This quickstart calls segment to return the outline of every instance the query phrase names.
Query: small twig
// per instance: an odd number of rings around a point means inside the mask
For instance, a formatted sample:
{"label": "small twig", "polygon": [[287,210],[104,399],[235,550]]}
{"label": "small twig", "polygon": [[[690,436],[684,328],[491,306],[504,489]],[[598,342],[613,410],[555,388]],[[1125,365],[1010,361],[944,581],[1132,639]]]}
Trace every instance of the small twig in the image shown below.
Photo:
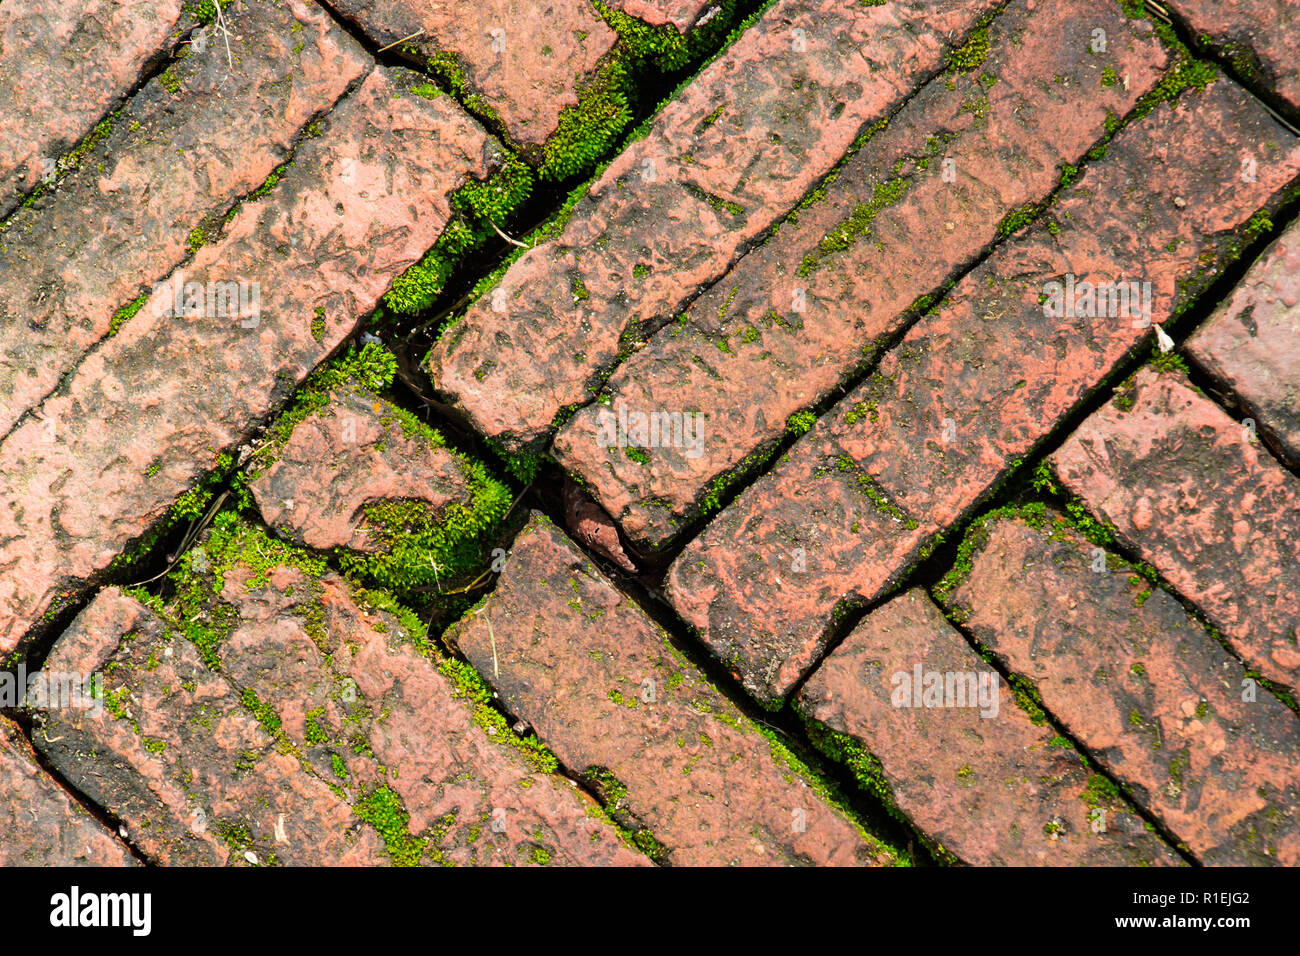
{"label": "small twig", "polygon": [[490,618],[485,618],[487,623],[490,637],[493,660],[493,673],[494,679],[499,678],[499,669],[497,653],[495,641],[495,637]]}
{"label": "small twig", "polygon": [[143,586],[159,579],[170,573],[179,563],[192,543],[211,520],[229,496],[229,490],[222,492],[215,500],[206,514],[192,525],[176,551],[176,556],[163,571],[150,578],[126,587],[131,588]]}
{"label": "small twig", "polygon": [[533,246],[513,238],[501,230],[492,220],[488,219],[489,223],[496,232],[501,238],[517,247],[530,250]]}
{"label": "small twig", "polygon": [[213,0],[214,5],[216,12],[217,27],[222,37],[227,57],[228,65],[228,69],[233,73],[233,60],[229,45],[229,31],[226,25],[220,0]]}
{"label": "small twig", "polygon": [[379,49],[377,52],[381,53],[423,34],[425,31],[421,29],[386,46]]}

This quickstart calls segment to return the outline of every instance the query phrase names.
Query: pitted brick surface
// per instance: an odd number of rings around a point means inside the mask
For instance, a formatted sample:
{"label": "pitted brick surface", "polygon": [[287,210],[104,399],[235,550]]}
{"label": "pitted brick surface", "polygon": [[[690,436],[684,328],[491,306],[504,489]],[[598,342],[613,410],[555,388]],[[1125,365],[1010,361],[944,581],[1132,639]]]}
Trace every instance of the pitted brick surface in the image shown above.
{"label": "pitted brick surface", "polygon": [[116,101],[130,91],[149,62],[165,54],[174,42],[173,31],[181,16],[182,0],[80,0],[74,3],[49,3],[44,0],[10,0],[0,6],[0,76],[9,94],[0,105],[0,217],[7,214],[55,168],[53,164],[92,131]]}
{"label": "pitted brick surface", "polygon": [[1201,329],[1187,343],[1188,352],[1258,415],[1259,423],[1271,431],[1293,462],[1300,462],[1300,350],[1294,346],[1300,339],[1300,223],[1293,223],[1252,267],[1235,290]]}
{"label": "pitted brick surface", "polygon": [[1291,110],[1293,117],[1300,116],[1300,3],[1295,0],[1171,0],[1168,6],[1185,21],[1192,35],[1204,39],[1225,58],[1244,81],[1254,83],[1273,93]]}
{"label": "pitted brick surface", "polygon": [[499,117],[512,141],[528,147],[540,147],[555,133],[562,110],[577,104],[580,87],[591,78],[618,38],[587,0],[556,0],[522,5],[516,0],[479,0],[473,3],[431,3],[426,0],[334,0],[332,6],[343,16],[357,24],[380,47],[389,47],[421,68],[436,57],[454,57],[469,95]]}
{"label": "pitted brick surface", "polygon": [[365,520],[364,506],[386,501],[420,501],[436,512],[453,502],[468,504],[471,490],[459,463],[448,449],[433,446],[426,437],[406,435],[391,403],[371,393],[346,389],[332,395],[327,406],[298,423],[275,462],[249,484],[263,519],[297,544],[320,550],[343,547],[370,554],[381,548]]}
{"label": "pitted brick surface", "polygon": [[[0,238],[0,350],[0,436],[6,433],[26,410],[38,403],[113,329],[115,313],[163,279],[187,257],[195,230],[213,229],[233,203],[256,190],[283,161],[313,115],[328,110],[370,66],[361,48],[318,6],[297,0],[283,6],[257,2],[228,13],[234,70],[227,63],[224,43],[217,41],[191,52],[145,86],[110,123],[112,131],[62,180],[56,193],[13,215]],[[240,131],[237,156],[230,149],[231,130]]]}
{"label": "pitted brick surface", "polygon": [[965,626],[1013,671],[1032,680],[1045,706],[1116,778],[1133,786],[1134,796],[1204,863],[1219,865],[1296,864],[1300,859],[1300,720],[1271,694],[1244,695],[1245,671],[1164,590],[1154,589],[1120,562],[1117,567],[1078,534],[1050,515],[1046,527],[1036,528],[1022,521],[996,520],[986,530],[988,540],[974,562],[969,578],[951,597],[969,612]]}
{"label": "pitted brick surface", "polygon": [[[1165,321],[1195,283],[1213,275],[1238,244],[1234,234],[1279,193],[1284,194],[1300,172],[1300,144],[1240,89],[1220,80],[1200,92],[1188,91],[1178,107],[1162,106],[1118,135],[1104,156],[1049,210],[1050,222],[1001,247],[961,281],[937,313],[925,316],[883,360],[875,374],[841,401],[774,469],[746,491],[679,555],[668,576],[670,601],[719,657],[738,667],[747,688],[762,699],[778,699],[818,658],[840,602],[872,601],[917,558],[924,543],[965,514],[1141,341],[1152,335],[1140,316],[1048,315],[1047,283],[1132,281],[1151,283],[1151,322]],[[1238,149],[1270,142],[1280,157],[1251,183],[1241,183]],[[1208,155],[1202,146],[1208,129],[1225,144],[1225,151]]]}
{"label": "pitted brick surface", "polygon": [[322,780],[304,771],[292,754],[279,750],[227,681],[207,668],[197,649],[136,600],[112,588],[98,596],[56,644],[45,664],[46,669],[80,673],[104,673],[105,706],[99,711],[49,711],[33,741],[72,784],[124,822],[130,840],[153,861],[164,865],[250,864],[249,852],[261,863],[373,865],[384,863],[383,843]]}
{"label": "pitted brick surface", "polygon": [[965,34],[994,4],[989,0],[946,0],[940,3],[895,2],[875,7],[829,0],[780,0],[655,117],[649,133],[618,156],[575,208],[561,236],[529,251],[513,264],[495,288],[444,334],[429,356],[433,381],[478,428],[513,451],[543,443],[557,413],[588,398],[600,372],[618,360],[624,337],[639,338],[673,316],[694,293],[722,275],[740,252],[800,199],[846,153],[857,136],[901,102],[904,92],[940,68],[948,40]]}
{"label": "pitted brick surface", "polygon": [[18,727],[6,718],[0,716],[0,866],[132,866],[134,861],[123,844],[71,798],[39,765],[30,745]]}
{"label": "pitted brick surface", "polygon": [[[234,446],[343,340],[349,338],[397,274],[420,259],[448,222],[449,195],[469,177],[485,178],[496,158],[492,140],[445,96],[431,101],[404,91],[417,78],[405,71],[377,68],[300,149],[295,163],[267,195],[243,205],[218,242],[205,247],[145,303],[139,314],[83,362],[62,389],[0,444],[0,647],[15,648],[32,622],[63,595],[76,593],[121,550],[142,535],[223,451]],[[175,282],[243,282],[244,305],[231,306],[216,298],[198,315],[174,315]]]}
{"label": "pitted brick surface", "polygon": [[1280,466],[1240,423],[1174,376],[1143,370],[1124,399],[1130,410],[1111,404],[1098,411],[1074,432],[1052,459],[1063,484],[1110,524],[1183,595],[1198,606],[1251,667],[1294,692],[1300,685],[1300,568],[1295,559],[1300,550],[1300,481]]}
{"label": "pitted brick surface", "polygon": [[483,607],[452,628],[448,637],[498,690],[507,709],[531,722],[567,767],[595,776],[608,771],[625,788],[624,803],[668,850],[670,862],[682,865],[778,865],[800,863],[843,865],[890,862],[890,853],[857,829],[779,758],[776,748],[671,647],[661,630],[602,576],[576,547],[546,519],[536,515],[514,543],[499,583]]}
{"label": "pitted brick surface", "polygon": [[[1058,745],[1050,728],[1033,724],[994,669],[975,654],[924,593],[913,589],[868,615],[813,675],[798,696],[797,707],[805,717],[855,741],[878,760],[896,804],[934,844],[972,865],[1071,865],[1100,866],[1177,865],[1179,859],[1120,798],[1099,789],[1088,768],[1072,748]],[[975,694],[967,682],[957,697],[957,681],[973,676]],[[936,695],[927,690],[928,675],[938,675]],[[945,697],[948,675],[954,677],[952,698]]]}
{"label": "pitted brick surface", "polygon": [[[824,200],[804,209],[769,242],[750,253],[687,309],[685,325],[667,325],[612,375],[609,400],[585,408],[556,436],[555,451],[560,463],[580,476],[635,544],[650,551],[667,544],[682,523],[694,518],[716,482],[751,456],[766,454],[781,438],[790,415],[817,403],[879,353],[877,344],[897,332],[917,300],[936,291],[998,237],[999,223],[1022,205],[1042,200],[1059,181],[1061,167],[1077,165],[1115,115],[1125,115],[1158,78],[1167,57],[1146,24],[1125,24],[1119,12],[1072,5],[1031,5],[1016,1],[989,25],[989,54],[978,70],[943,73],[924,88],[839,171]],[[602,420],[620,408],[647,414],[701,412],[703,448],[660,443],[636,460],[601,439]],[[1095,28],[1109,31],[1107,53],[1081,56]],[[866,233],[844,241],[863,218],[871,220]]]}

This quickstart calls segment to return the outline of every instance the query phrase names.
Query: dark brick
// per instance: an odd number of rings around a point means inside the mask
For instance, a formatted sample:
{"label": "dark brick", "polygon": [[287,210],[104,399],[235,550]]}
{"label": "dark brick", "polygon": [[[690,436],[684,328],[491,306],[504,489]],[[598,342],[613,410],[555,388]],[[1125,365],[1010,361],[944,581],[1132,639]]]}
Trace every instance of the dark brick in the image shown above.
{"label": "dark brick", "polygon": [[69,796],[39,765],[30,745],[18,727],[6,718],[0,717],[0,866],[123,866],[135,864],[124,845]]}

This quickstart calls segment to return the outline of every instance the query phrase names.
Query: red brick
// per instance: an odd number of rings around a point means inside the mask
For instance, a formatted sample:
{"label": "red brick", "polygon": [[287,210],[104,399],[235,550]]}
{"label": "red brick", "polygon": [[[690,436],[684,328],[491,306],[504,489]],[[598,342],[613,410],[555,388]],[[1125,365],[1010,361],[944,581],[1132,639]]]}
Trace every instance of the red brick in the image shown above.
{"label": "red brick", "polygon": [[1198,39],[1206,40],[1228,60],[1243,80],[1258,83],[1278,97],[1295,115],[1300,116],[1300,13],[1300,3],[1295,0],[1172,0],[1168,5]]}
{"label": "red brick", "polygon": [[[800,692],[796,705],[818,735],[824,728],[845,736],[876,759],[894,803],[932,843],[971,865],[1172,865],[1180,861],[1122,800],[1097,789],[1089,769],[1073,748],[1057,746],[1051,728],[1037,724],[1015,704],[1013,694],[993,668],[976,655],[924,593],[913,589],[871,613],[824,662]],[[913,683],[917,666],[923,674],[974,675],[986,693],[963,706],[922,706],[922,687]],[[1102,833],[1093,827],[1104,820]]]}
{"label": "red brick", "polygon": [[83,2],[50,4],[41,0],[9,0],[0,7],[0,75],[3,87],[14,92],[0,106],[0,217],[6,214],[54,168],[49,166],[83,139],[121,97],[127,94],[150,62],[169,50],[182,8],[181,0],[87,0]]}
{"label": "red brick", "polygon": [[[969,511],[1150,332],[1132,318],[1048,317],[1042,299],[1046,283],[1073,274],[1081,281],[1147,280],[1152,284],[1152,321],[1163,322],[1240,247],[1236,233],[1300,173],[1300,145],[1238,87],[1218,81],[1201,92],[1187,91],[1177,108],[1164,105],[1119,133],[1106,154],[1051,207],[1050,220],[1002,247],[961,281],[938,312],[923,318],[868,379],[791,448],[790,457],[745,492],[684,551],[669,571],[670,601],[719,657],[738,668],[747,688],[764,700],[779,698],[819,658],[838,605],[871,602],[920,556],[924,542]],[[1271,143],[1278,157],[1253,184],[1239,181],[1238,150]],[[1207,154],[1206,137],[1213,137],[1222,148]]]}
{"label": "red brick", "polygon": [[99,595],[57,642],[45,664],[46,669],[103,676],[103,709],[46,711],[33,742],[76,789],[123,821],[129,840],[154,863],[165,865],[245,864],[248,851],[261,863],[375,865],[385,862],[382,842],[322,780],[306,772],[294,755],[280,748],[240,701],[238,690],[206,667],[198,650],[146,607],[114,588]]}
{"label": "red brick", "polygon": [[498,115],[509,137],[524,147],[540,147],[556,132],[561,111],[578,103],[578,90],[591,78],[618,38],[587,0],[551,0],[522,10],[517,0],[484,0],[471,4],[443,4],[417,0],[334,0],[333,9],[362,28],[381,48],[406,40],[392,49],[423,68],[435,54],[453,54],[464,77],[466,96],[476,97],[485,109]]}
{"label": "red brick", "polygon": [[492,141],[449,100],[401,93],[414,74],[379,68],[328,116],[322,136],[304,142],[292,166],[269,194],[243,205],[218,242],[203,248],[183,271],[191,282],[244,280],[261,284],[260,318],[234,314],[178,318],[163,313],[172,290],[160,288],[115,337],[88,357],[59,392],[0,446],[0,649],[13,649],[30,626],[62,595],[80,592],[124,547],[140,537],[222,452],[236,447],[309,371],[355,330],[396,276],[420,259],[438,237],[449,217],[449,195],[470,176],[483,179],[496,159]]}
{"label": "red brick", "polygon": [[1004,519],[990,521],[981,530],[982,544],[967,579],[951,597],[968,615],[965,626],[1015,673],[1032,680],[1046,708],[1118,780],[1203,862],[1215,865],[1298,864],[1300,854],[1300,722],[1272,695],[1260,689],[1255,700],[1243,700],[1244,671],[1176,601],[1088,542],[1051,513],[1042,525]]}
{"label": "red brick", "polygon": [[1295,223],[1258,259],[1229,298],[1216,311],[1209,321],[1191,337],[1186,347],[1191,356],[1245,402],[1260,424],[1269,430],[1294,462],[1300,462],[1300,350],[1295,344],[1300,333],[1300,223]]}
{"label": "red brick", "polygon": [[[315,113],[327,110],[370,65],[363,51],[321,8],[295,1],[285,6],[256,3],[228,12],[231,52],[239,64],[231,73],[222,42],[214,41],[201,52],[191,52],[146,86],[111,121],[112,130],[60,184],[54,195],[16,213],[0,236],[0,286],[8,293],[0,305],[0,436],[7,432],[26,410],[39,403],[112,327],[114,313],[164,278],[186,258],[191,230],[221,219],[233,202],[257,189],[287,155],[301,129]],[[239,158],[231,158],[230,135],[239,131]]]}
{"label": "red brick", "polygon": [[264,520],[294,543],[320,550],[343,547],[370,554],[383,548],[365,519],[364,506],[385,501],[420,501],[436,512],[453,503],[470,505],[470,485],[454,455],[444,447],[436,447],[423,435],[407,435],[392,405],[372,393],[344,389],[331,395],[327,406],[298,422],[275,461],[248,484]]}
{"label": "red brick", "polygon": [[861,131],[899,105],[907,91],[939,69],[949,37],[962,36],[993,3],[988,0],[950,0],[928,4],[896,2],[872,7],[826,0],[780,0],[655,117],[648,134],[618,157],[574,209],[560,236],[524,254],[436,345],[429,356],[434,384],[482,431],[513,451],[541,446],[560,410],[587,401],[602,372],[617,362],[626,335],[637,340],[676,314],[691,297],[725,272],[746,247],[792,207],[844,155]]}
{"label": "red brick", "polygon": [[124,845],[69,796],[38,764],[30,745],[18,727],[0,716],[0,866],[125,866],[135,864]]}
{"label": "red brick", "polygon": [[[1003,218],[1030,202],[1041,201],[1059,181],[1060,167],[1077,165],[1114,115],[1126,115],[1159,78],[1167,56],[1147,25],[1125,25],[1119,10],[1043,5],[1034,10],[1017,0],[989,25],[989,57],[973,72],[954,70],[933,80],[839,171],[824,200],[799,213],[774,239],[750,253],[687,310],[685,324],[665,327],[612,376],[608,404],[585,407],[556,437],[555,453],[561,464],[577,474],[639,548],[660,549],[699,511],[713,484],[747,460],[763,457],[780,441],[789,415],[817,404],[878,353],[877,343],[897,332],[920,297],[935,292],[995,241]],[[703,448],[663,447],[645,450],[649,461],[633,461],[622,448],[601,445],[601,418],[620,406],[647,413],[704,410]],[[842,234],[856,210],[879,205],[869,230],[844,251],[821,253],[818,246]],[[1086,56],[1095,28],[1108,31],[1108,53]],[[874,199],[897,187],[907,191],[893,203]],[[805,290],[806,308],[791,310],[797,289]],[[948,159],[956,182],[944,181]]]}
{"label": "red brick", "polygon": [[[518,740],[501,717],[457,687],[444,657],[415,643],[425,636],[375,605],[376,598],[349,585],[343,578],[283,555],[264,533],[244,526],[227,538],[223,529],[207,541],[201,573],[191,557],[184,588],[215,596],[199,607],[184,605],[185,614],[229,622],[215,652],[226,680],[276,713],[286,739],[318,776],[338,787],[354,808],[382,786],[396,794],[408,815],[408,835],[429,842],[415,853],[426,863],[511,865],[546,861],[568,865],[649,865],[647,857],[624,844],[615,828],[603,820],[593,801],[565,779],[532,764],[508,740]],[[255,567],[237,555],[267,552],[267,568]],[[506,829],[494,829],[494,814]],[[335,771],[336,757],[345,773]]]}
{"label": "red brick", "polygon": [[607,4],[610,8],[618,10],[653,26],[673,25],[679,33],[685,35],[702,20],[706,21],[717,15],[705,16],[711,9],[716,9],[719,5],[712,0],[611,0]]}
{"label": "red brick", "polygon": [[1295,691],[1300,685],[1300,525],[1300,481],[1277,464],[1260,444],[1249,442],[1249,431],[1174,375],[1159,375],[1145,368],[1121,401],[1134,403],[1128,412],[1112,403],[1092,415],[1051,459],[1063,483],[1161,573],[1177,591],[1200,608],[1252,668]]}
{"label": "red brick", "polygon": [[767,740],[680,655],[643,611],[617,591],[567,538],[542,516],[534,516],[512,547],[496,587],[483,606],[449,630],[447,640],[460,649],[497,690],[507,710],[529,721],[567,767],[584,774],[611,773],[627,789],[620,806],[640,820],[669,851],[668,860],[676,865],[848,864],[889,862],[892,854],[831,807],[783,757],[781,748]]}

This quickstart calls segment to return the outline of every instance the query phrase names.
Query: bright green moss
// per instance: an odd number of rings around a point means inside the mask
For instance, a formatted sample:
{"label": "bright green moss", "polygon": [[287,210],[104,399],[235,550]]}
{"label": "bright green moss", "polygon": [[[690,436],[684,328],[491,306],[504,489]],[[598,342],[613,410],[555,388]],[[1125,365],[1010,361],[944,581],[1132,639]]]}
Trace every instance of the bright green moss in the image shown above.
{"label": "bright green moss", "polygon": [[353,807],[354,814],[375,829],[384,841],[390,858],[395,866],[417,866],[420,862],[429,839],[414,837],[409,830],[410,817],[399,796],[387,786],[383,786],[357,802]]}
{"label": "bright green moss", "polygon": [[627,63],[616,58],[607,61],[589,83],[578,92],[578,104],[565,109],[560,115],[557,129],[544,146],[538,172],[539,179],[552,181],[563,180],[584,172],[594,166],[613,144],[615,139],[627,126],[633,117],[629,98],[631,83]]}
{"label": "bright green moss", "polygon": [[111,318],[108,335],[115,336],[121,327],[138,313],[148,299],[148,293],[142,293],[139,297],[116,311]]}
{"label": "bright green moss", "polygon": [[856,205],[851,215],[823,238],[814,252],[810,252],[803,260],[798,271],[800,277],[807,277],[819,268],[826,257],[849,248],[858,241],[871,235],[871,226],[880,211],[899,202],[905,195],[910,185],[906,177],[897,176],[876,185],[870,200]]}

